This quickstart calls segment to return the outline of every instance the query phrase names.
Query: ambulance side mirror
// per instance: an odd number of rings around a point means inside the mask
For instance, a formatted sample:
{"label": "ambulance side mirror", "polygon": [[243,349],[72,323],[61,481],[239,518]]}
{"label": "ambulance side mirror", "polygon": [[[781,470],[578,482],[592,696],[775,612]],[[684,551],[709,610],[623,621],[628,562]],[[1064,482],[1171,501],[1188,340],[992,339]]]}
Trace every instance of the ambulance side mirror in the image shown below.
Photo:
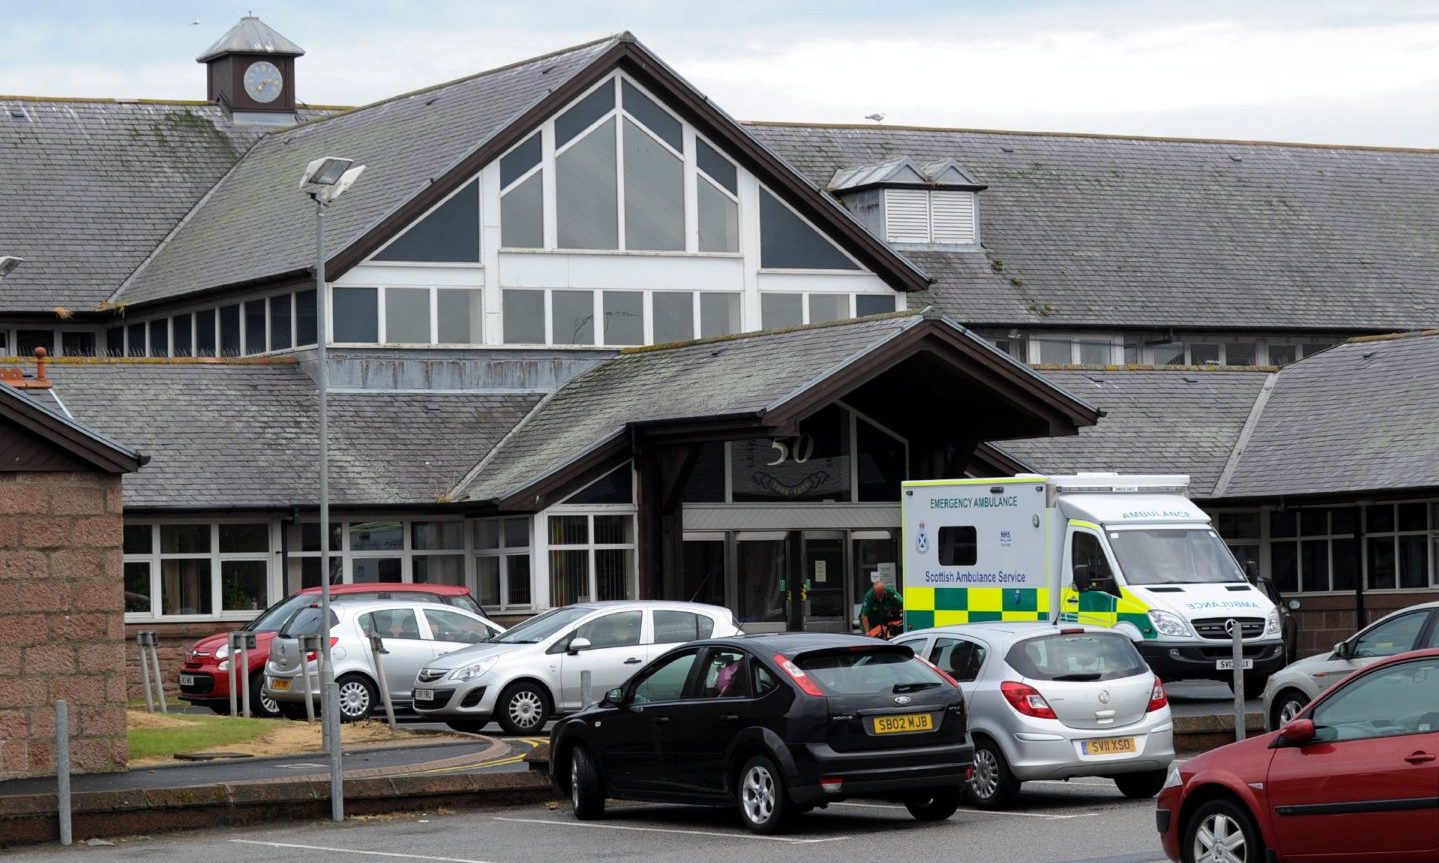
{"label": "ambulance side mirror", "polygon": [[1073,567],[1073,584],[1075,589],[1079,592],[1086,592],[1093,589],[1093,580],[1091,572],[1091,568],[1089,564],[1075,564]]}
{"label": "ambulance side mirror", "polygon": [[1245,574],[1248,580],[1253,584],[1258,585],[1260,577],[1260,570],[1257,562],[1253,560],[1247,560],[1244,565]]}

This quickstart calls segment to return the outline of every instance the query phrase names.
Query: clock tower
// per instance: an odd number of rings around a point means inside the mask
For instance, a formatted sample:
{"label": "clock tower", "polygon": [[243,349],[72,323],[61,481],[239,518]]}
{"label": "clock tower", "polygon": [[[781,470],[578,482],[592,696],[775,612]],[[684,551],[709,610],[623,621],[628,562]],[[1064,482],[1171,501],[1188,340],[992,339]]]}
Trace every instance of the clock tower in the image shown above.
{"label": "clock tower", "polygon": [[225,107],[237,122],[248,121],[258,123],[294,123],[296,105],[294,75],[295,58],[304,54],[304,50],[253,16],[243,18],[222,37],[196,59],[207,65],[208,99]]}

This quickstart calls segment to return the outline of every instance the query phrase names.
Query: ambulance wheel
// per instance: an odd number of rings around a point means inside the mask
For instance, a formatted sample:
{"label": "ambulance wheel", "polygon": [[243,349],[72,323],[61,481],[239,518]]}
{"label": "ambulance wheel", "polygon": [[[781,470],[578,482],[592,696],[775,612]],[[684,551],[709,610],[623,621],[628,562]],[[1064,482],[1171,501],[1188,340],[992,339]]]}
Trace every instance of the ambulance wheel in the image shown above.
{"label": "ambulance wheel", "polygon": [[965,785],[966,795],[972,804],[983,809],[1004,809],[1013,802],[1020,789],[1020,782],[1015,779],[998,744],[987,738],[980,737],[975,740],[973,778]]}
{"label": "ambulance wheel", "polygon": [[1133,799],[1145,799],[1153,797],[1161,790],[1167,777],[1167,770],[1155,770],[1143,772],[1118,775],[1113,778],[1118,789],[1125,797]]}
{"label": "ambulance wheel", "polygon": [[905,802],[906,808],[915,819],[921,821],[939,821],[947,819],[957,810],[962,794],[960,787],[944,787],[930,790]]}

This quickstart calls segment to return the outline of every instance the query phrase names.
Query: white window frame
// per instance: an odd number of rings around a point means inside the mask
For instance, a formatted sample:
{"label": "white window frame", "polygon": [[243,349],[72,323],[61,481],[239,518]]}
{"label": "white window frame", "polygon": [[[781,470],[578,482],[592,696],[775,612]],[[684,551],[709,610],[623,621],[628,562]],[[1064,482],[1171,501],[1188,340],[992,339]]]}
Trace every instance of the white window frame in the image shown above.
{"label": "white window frame", "polygon": [[[630,550],[630,570],[625,577],[625,599],[634,599],[638,594],[637,507],[632,504],[601,504],[567,505],[563,504],[552,507],[544,512],[543,528],[549,537],[549,518],[582,516],[587,518],[587,539],[586,543],[570,544],[546,543],[546,552],[583,551],[587,553],[587,595],[584,599],[578,598],[572,601],[597,601],[597,587],[596,552],[607,550]],[[627,543],[596,543],[595,538],[595,516],[624,516],[630,519],[630,531],[631,541]],[[546,575],[548,580],[550,567],[547,560]],[[547,579],[546,588],[548,594],[549,586]]]}
{"label": "white window frame", "polygon": [[[533,556],[533,539],[534,519],[527,515],[511,515],[468,520],[466,526],[474,551],[474,583],[473,592],[478,602],[481,597],[479,559],[495,559],[498,582],[497,587],[498,609],[504,611],[526,611],[535,609],[535,568]],[[523,603],[513,603],[510,593],[509,560],[524,557],[528,563],[530,601]],[[507,546],[505,523],[509,521],[524,521],[526,525],[526,544],[522,546]],[[497,528],[498,546],[491,548],[481,548],[474,536],[482,523],[494,523]]]}
{"label": "white window frame", "polygon": [[[150,596],[150,610],[146,612],[125,612],[126,622],[245,621],[251,619],[284,595],[274,560],[278,553],[274,520],[262,517],[250,518],[237,517],[217,520],[183,518],[127,521],[126,527],[149,527],[151,552],[143,554],[124,554],[124,563],[141,562],[149,564]],[[170,560],[200,560],[209,562],[209,584],[212,606],[209,611],[191,614],[166,614],[163,610],[163,563]],[[224,611],[222,564],[231,561],[263,562],[266,566],[266,593],[259,608]],[[221,553],[219,549],[219,529],[221,524],[265,524],[268,548],[262,551]],[[180,526],[203,525],[209,529],[209,551],[205,553],[162,553],[161,548],[161,530],[163,526]]]}

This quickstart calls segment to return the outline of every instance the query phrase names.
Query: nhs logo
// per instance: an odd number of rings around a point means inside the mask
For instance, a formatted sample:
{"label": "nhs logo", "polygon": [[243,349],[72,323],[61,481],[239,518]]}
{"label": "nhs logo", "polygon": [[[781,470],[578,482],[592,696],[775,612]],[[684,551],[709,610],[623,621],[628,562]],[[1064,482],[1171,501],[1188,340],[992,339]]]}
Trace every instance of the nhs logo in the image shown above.
{"label": "nhs logo", "polygon": [[1001,547],[1012,547],[1013,536],[1011,531],[1006,529],[999,532],[999,539]]}

